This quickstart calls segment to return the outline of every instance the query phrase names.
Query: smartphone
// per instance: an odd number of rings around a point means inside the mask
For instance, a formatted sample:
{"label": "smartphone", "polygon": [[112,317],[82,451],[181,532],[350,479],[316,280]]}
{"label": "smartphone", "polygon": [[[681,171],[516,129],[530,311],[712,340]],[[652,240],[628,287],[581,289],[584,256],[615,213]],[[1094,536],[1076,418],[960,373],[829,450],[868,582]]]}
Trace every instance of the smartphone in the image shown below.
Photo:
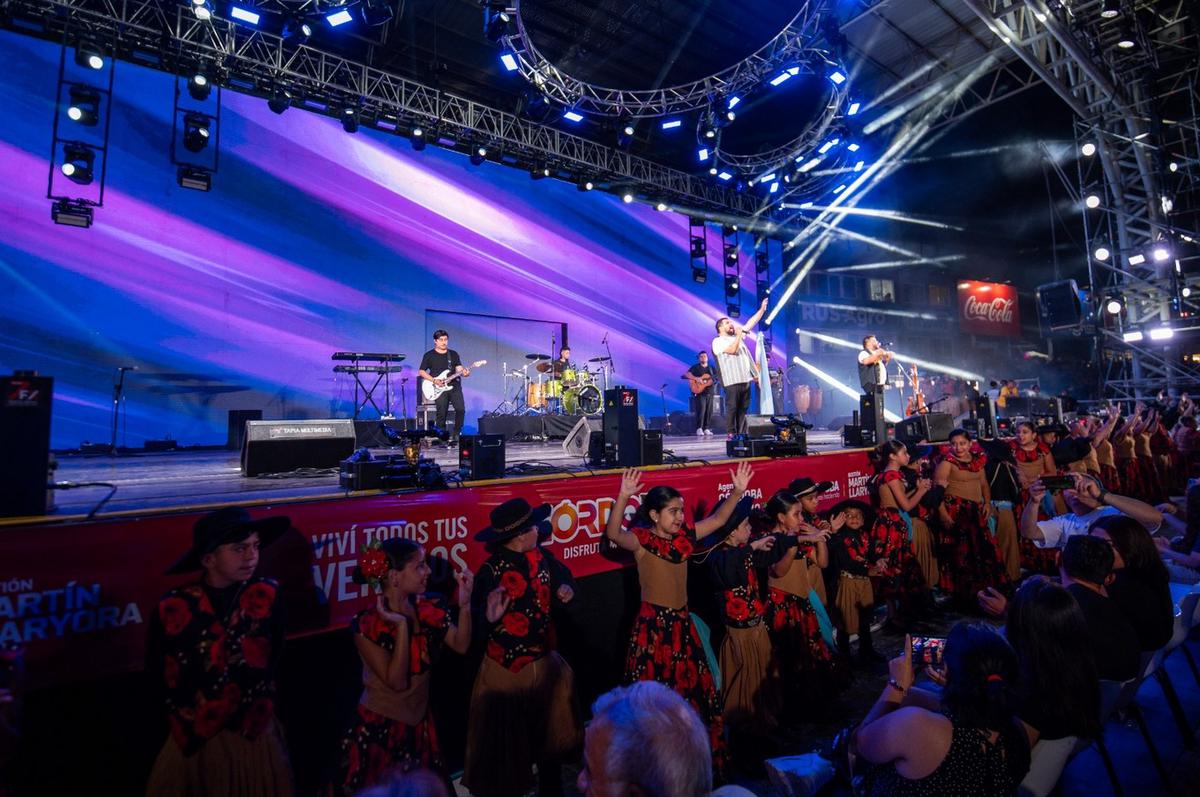
{"label": "smartphone", "polygon": [[1068,475],[1049,475],[1040,477],[1041,484],[1049,491],[1056,492],[1068,489],[1074,489],[1075,485],[1075,481],[1073,477]]}
{"label": "smartphone", "polygon": [[934,637],[912,637],[912,663],[914,667],[933,666],[938,666],[942,664],[946,638]]}

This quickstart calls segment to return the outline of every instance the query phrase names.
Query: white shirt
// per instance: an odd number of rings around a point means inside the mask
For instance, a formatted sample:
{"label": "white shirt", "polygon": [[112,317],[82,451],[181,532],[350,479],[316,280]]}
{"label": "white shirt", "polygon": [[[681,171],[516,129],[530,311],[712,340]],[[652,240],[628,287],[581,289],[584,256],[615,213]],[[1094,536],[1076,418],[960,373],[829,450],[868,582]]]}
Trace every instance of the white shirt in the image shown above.
{"label": "white shirt", "polygon": [[[753,362],[749,354],[747,346],[736,336],[719,335],[712,341],[712,349],[720,375],[721,383],[726,386],[751,382],[754,378]],[[733,354],[728,354],[726,350],[736,339],[739,343],[737,351]]]}
{"label": "white shirt", "polygon": [[[882,385],[886,384],[887,380],[887,375],[886,366],[882,360],[875,364],[876,371],[877,375],[876,379],[876,383]],[[858,353],[858,361],[860,365],[867,365],[866,360],[875,354],[875,352],[869,352],[864,349]]]}
{"label": "white shirt", "polygon": [[1092,524],[1100,518],[1122,514],[1115,507],[1104,506],[1083,515],[1078,515],[1071,513],[1057,516],[1051,519],[1043,521],[1038,521],[1037,525],[1044,536],[1044,540],[1033,540],[1034,544],[1040,548],[1060,548],[1065,546],[1067,540],[1072,536],[1083,534],[1087,534]]}

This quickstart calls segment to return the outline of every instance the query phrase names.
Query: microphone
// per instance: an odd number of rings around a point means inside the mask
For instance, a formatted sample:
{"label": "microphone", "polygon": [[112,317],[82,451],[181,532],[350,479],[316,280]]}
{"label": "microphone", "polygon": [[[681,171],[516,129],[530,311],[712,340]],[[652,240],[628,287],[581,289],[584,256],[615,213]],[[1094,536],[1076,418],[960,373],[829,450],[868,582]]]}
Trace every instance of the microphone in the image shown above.
{"label": "microphone", "polygon": [[602,339],[601,343],[603,344],[607,343],[608,332],[606,331]]}
{"label": "microphone", "polygon": [[116,370],[123,371],[138,370],[138,366],[118,366]]}

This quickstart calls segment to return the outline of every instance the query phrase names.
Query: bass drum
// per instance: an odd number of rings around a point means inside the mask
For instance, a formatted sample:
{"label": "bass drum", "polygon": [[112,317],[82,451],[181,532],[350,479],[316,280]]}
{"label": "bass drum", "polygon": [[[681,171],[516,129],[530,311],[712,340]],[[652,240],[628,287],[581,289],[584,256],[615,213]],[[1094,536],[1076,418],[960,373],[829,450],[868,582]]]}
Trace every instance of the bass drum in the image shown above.
{"label": "bass drum", "polygon": [[576,400],[578,412],[583,414],[590,415],[600,412],[602,404],[602,397],[598,388],[593,385],[588,385],[578,389]]}
{"label": "bass drum", "polygon": [[543,409],[546,405],[546,398],[543,391],[543,384],[536,382],[532,382],[527,386],[526,401],[528,407],[534,409]]}

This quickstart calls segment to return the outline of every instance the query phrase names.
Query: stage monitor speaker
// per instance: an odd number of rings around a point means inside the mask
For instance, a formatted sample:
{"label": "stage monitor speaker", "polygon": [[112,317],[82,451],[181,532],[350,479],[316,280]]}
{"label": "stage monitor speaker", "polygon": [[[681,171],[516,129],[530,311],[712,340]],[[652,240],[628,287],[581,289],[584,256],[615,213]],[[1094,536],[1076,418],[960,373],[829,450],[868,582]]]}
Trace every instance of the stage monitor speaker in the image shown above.
{"label": "stage monitor speaker", "polygon": [[948,441],[949,435],[954,427],[953,417],[947,413],[930,412],[925,414],[913,416],[906,418],[895,425],[894,438],[907,445],[911,445],[923,441],[935,443]]}
{"label": "stage monitor speaker", "polygon": [[772,423],[770,415],[752,414],[748,414],[746,418],[747,424],[747,436],[752,437],[772,437],[776,436],[777,432],[776,426]]}
{"label": "stage monitor speaker", "polygon": [[242,409],[244,410],[228,410],[227,440],[226,449],[240,451],[243,445],[246,425],[246,421],[257,421],[262,420],[262,410]]}
{"label": "stage monitor speaker", "polygon": [[855,425],[849,424],[842,427],[842,432],[843,442],[845,446],[853,448],[868,448],[876,446],[875,430]]}
{"label": "stage monitor speaker", "polygon": [[580,418],[563,441],[562,445],[564,452],[571,456],[581,458],[588,457],[590,449],[589,445],[591,436],[599,437],[603,441],[603,418],[585,416]]}
{"label": "stage monitor speaker", "polygon": [[462,479],[467,480],[498,479],[504,476],[506,463],[504,435],[500,434],[478,434],[476,435],[461,435],[459,443],[459,468]]}
{"label": "stage monitor speaker", "polygon": [[647,429],[640,431],[640,459],[639,466],[661,465],[663,461],[663,436],[661,430]]}
{"label": "stage monitor speaker", "polygon": [[335,468],[355,450],[355,427],[352,419],[332,419],[328,420],[297,420],[247,421],[241,458],[242,472],[244,476],[255,476],[266,473],[280,473],[302,468]]}
{"label": "stage monitor speaker", "polygon": [[36,376],[33,372],[17,372],[10,376],[0,377],[0,438],[4,441],[3,454],[0,458],[0,516],[10,517],[44,515],[47,507],[53,378]]}
{"label": "stage monitor speaker", "polygon": [[1075,328],[1082,323],[1083,310],[1079,295],[1079,290],[1075,280],[1066,280],[1039,286],[1036,290],[1037,306],[1042,331],[1056,331]]}

